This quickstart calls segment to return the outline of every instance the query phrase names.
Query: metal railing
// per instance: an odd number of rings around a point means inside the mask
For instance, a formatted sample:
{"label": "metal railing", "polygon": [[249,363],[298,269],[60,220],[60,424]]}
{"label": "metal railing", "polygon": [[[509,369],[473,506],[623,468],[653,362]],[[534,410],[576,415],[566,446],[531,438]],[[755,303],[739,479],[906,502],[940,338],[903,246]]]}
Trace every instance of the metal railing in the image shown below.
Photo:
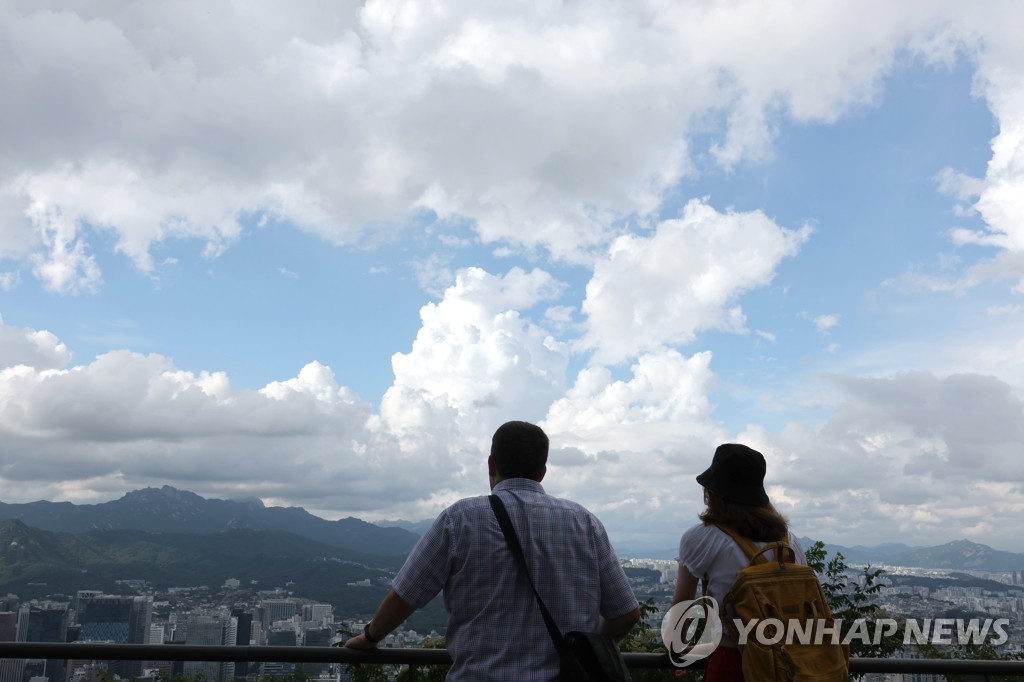
{"label": "metal railing", "polygon": [[[385,648],[370,651],[360,651],[343,647],[186,645],[174,644],[154,645],[75,642],[69,643],[0,642],[0,659],[36,659],[148,661],[323,663],[364,664],[376,663],[406,665],[413,669],[423,666],[448,665],[452,661],[445,649]],[[850,669],[852,674],[881,673],[954,675],[974,679],[987,679],[991,676],[1018,676],[1024,679],[1024,660],[974,660],[879,658],[851,658]],[[666,654],[644,653],[623,653],[626,664],[631,669],[674,669]],[[700,668],[699,662],[692,667]]]}

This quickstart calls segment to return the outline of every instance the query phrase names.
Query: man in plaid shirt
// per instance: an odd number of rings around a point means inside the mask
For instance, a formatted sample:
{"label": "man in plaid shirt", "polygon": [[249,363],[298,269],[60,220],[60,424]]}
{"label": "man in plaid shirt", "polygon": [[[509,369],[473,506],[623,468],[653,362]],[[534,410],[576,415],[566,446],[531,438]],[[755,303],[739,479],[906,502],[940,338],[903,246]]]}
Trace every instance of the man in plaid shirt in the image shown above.
{"label": "man in plaid shirt", "polygon": [[[442,591],[449,617],[445,643],[454,662],[447,680],[553,680],[559,673],[559,660],[528,582],[512,556],[486,496],[461,499],[443,511],[414,548],[364,632],[346,642],[346,647],[369,649]],[[521,542],[532,579],[561,631],[599,631],[621,640],[639,619],[639,606],[601,522],[580,504],[547,495],[540,484],[546,472],[549,441],[540,426],[514,420],[501,426],[493,436],[488,468],[491,491],[503,500]]]}

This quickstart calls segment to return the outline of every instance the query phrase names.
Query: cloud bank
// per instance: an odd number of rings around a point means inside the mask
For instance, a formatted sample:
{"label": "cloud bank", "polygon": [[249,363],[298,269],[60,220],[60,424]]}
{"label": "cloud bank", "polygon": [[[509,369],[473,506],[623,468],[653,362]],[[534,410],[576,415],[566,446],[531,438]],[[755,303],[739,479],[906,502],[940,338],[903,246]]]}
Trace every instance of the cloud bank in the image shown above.
{"label": "cloud bank", "polygon": [[[0,291],[37,283],[52,295],[89,296],[106,287],[104,259],[127,258],[144,282],[161,278],[157,252],[171,242],[191,244],[211,261],[236,247],[254,223],[284,225],[341,248],[372,248],[422,230],[466,225],[478,245],[532,259],[533,267],[458,266],[434,299],[424,293],[417,336],[392,357],[393,384],[376,406],[344,385],[343,369],[313,361],[259,390],[235,389],[224,372],[182,370],[171,357],[116,349],[76,365],[68,346],[47,329],[0,325],[0,494],[6,502],[61,498],[93,503],[154,482],[169,482],[211,497],[259,496],[270,504],[299,504],[322,514],[423,518],[458,496],[482,491],[489,435],[507,417],[534,419],[548,428],[555,446],[549,488],[595,507],[618,539],[665,547],[701,508],[694,479],[719,441],[744,440],[769,455],[771,494],[801,533],[860,542],[892,537],[920,545],[950,533],[1023,550],[1012,530],[1022,510],[1018,453],[1024,440],[1017,332],[962,360],[923,371],[832,371],[809,390],[817,419],[729,427],[716,410],[723,394],[711,335],[777,342],[779,330],[749,328],[750,296],[766,290],[815,238],[810,227],[688,196],[687,182],[770,158],[782,124],[830,125],[882,101],[886,79],[903,60],[940,66],[967,59],[975,66],[974,88],[997,122],[984,178],[949,169],[942,184],[978,222],[947,234],[950,249],[981,248],[986,255],[930,288],[960,292],[991,285],[1024,292],[1024,57],[1016,3],[909,2],[779,3],[520,3],[514,8],[470,2],[256,3],[186,2],[169,4],[22,2],[0,6],[0,42],[14,59],[0,59],[0,145]],[[847,323],[830,305],[812,324],[828,335]],[[574,299],[562,269],[586,273],[586,290]]]}

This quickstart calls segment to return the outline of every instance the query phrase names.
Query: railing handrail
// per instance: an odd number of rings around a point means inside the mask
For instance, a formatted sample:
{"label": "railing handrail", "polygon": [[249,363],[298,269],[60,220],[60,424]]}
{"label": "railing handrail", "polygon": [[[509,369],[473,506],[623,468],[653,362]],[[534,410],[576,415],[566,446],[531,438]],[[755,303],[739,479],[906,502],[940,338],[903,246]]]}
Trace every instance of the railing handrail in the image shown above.
{"label": "railing handrail", "polygon": [[[188,645],[171,643],[158,645],[87,642],[57,643],[23,642],[0,642],[0,659],[54,659],[77,660],[268,662],[297,663],[370,663],[424,665],[446,665],[452,662],[446,649],[382,648],[371,651],[363,651],[340,647]],[[961,675],[1024,675],[1024,660],[990,660],[899,658],[854,658],[850,662],[850,673],[947,673]],[[673,667],[666,654],[625,652],[623,656],[630,669],[669,669]],[[701,668],[699,661],[693,668]]]}

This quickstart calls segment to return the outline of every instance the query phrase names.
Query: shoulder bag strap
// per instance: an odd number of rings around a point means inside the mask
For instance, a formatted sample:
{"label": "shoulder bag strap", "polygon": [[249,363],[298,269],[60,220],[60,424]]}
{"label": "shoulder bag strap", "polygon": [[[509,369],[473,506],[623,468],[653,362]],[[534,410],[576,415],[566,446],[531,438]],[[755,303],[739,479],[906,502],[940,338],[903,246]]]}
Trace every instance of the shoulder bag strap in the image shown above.
{"label": "shoulder bag strap", "polygon": [[489,500],[493,511],[501,527],[510,550],[526,577],[534,594],[550,636],[558,651],[563,651],[567,646],[564,637],[558,628],[535,586],[528,569],[520,542],[504,504],[497,495],[491,494]]}

